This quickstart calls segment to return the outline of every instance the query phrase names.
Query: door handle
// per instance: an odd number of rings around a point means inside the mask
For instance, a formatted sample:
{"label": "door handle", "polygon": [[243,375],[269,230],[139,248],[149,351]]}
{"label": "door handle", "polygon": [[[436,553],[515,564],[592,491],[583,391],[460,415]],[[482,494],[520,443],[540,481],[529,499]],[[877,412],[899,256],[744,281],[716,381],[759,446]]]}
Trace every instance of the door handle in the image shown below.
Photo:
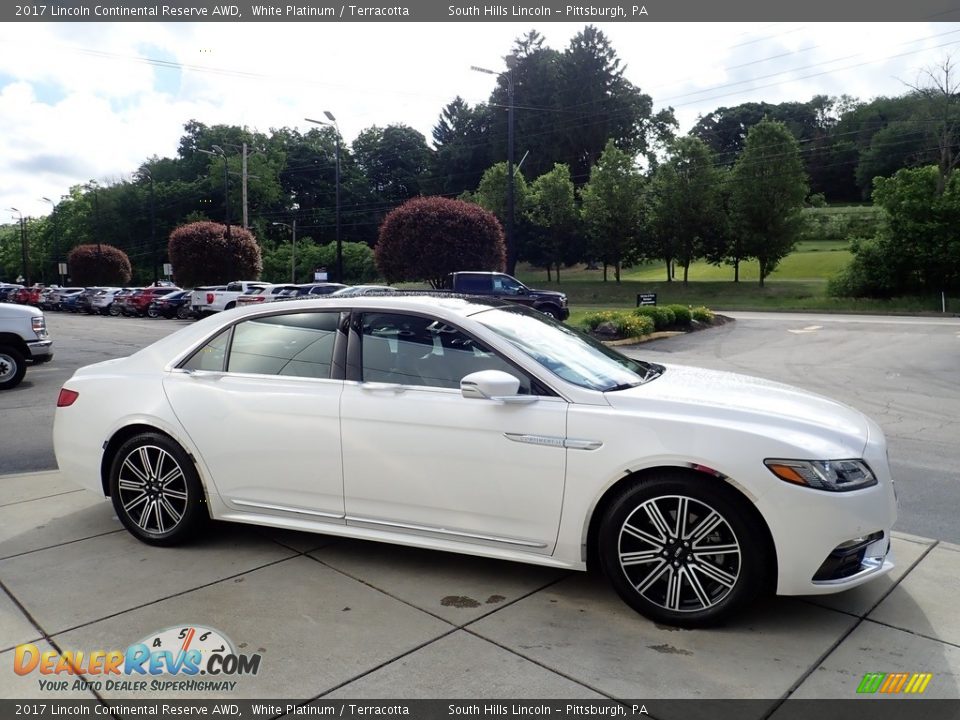
{"label": "door handle", "polygon": [[365,392],[389,392],[395,394],[405,393],[406,387],[398,383],[364,382],[358,386]]}

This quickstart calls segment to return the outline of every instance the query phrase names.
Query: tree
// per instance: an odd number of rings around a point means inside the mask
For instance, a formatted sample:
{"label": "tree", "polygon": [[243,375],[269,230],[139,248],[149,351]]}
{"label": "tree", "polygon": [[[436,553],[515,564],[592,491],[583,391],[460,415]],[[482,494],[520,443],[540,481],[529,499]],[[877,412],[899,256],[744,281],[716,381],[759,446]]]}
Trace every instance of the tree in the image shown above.
{"label": "tree", "polygon": [[377,268],[389,282],[428,280],[435,287],[440,287],[448,273],[465,270],[479,270],[502,271],[505,263],[505,244],[502,228],[494,215],[475,204],[439,197],[414,198],[389,213],[381,227],[375,254]]}
{"label": "tree", "polygon": [[128,257],[123,251],[111,245],[103,244],[88,244],[74,247],[67,256],[67,263],[72,281],[76,284],[84,286],[124,286],[131,280],[132,268]]}
{"label": "tree", "polygon": [[625,69],[605,33],[589,24],[571,40],[560,61],[560,90],[556,105],[561,111],[556,124],[563,129],[560,157],[555,159],[568,165],[574,178],[585,178],[605,150],[609,140],[632,156],[643,155],[653,163],[656,147],[671,138],[676,124],[672,107],[653,113],[653,99],[631,83],[624,75]]}
{"label": "tree", "polygon": [[748,132],[745,148],[735,165],[731,177],[731,205],[735,232],[740,235],[747,255],[758,259],[760,286],[783,258],[792,251],[802,227],[801,212],[808,188],[797,141],[784,124],[764,119]]}
{"label": "tree", "polygon": [[610,140],[596,165],[590,170],[590,179],[582,190],[582,213],[590,238],[590,249],[593,255],[604,263],[604,281],[607,280],[607,265],[614,265],[615,279],[619,284],[621,266],[632,262],[637,258],[645,254],[640,246],[643,209],[643,179],[635,167],[633,157],[615,147],[614,141]]}
{"label": "tree", "polygon": [[939,174],[937,185],[938,195],[943,193],[951,175],[960,162],[960,94],[960,83],[957,79],[957,73],[951,58],[946,58],[937,67],[924,70],[924,82],[913,86],[913,90],[924,102],[926,112],[932,122],[931,129],[936,139],[938,168]]}
{"label": "tree", "polygon": [[876,178],[873,201],[884,210],[884,222],[874,237],[855,241],[850,247],[854,257],[845,270],[831,281],[830,292],[834,295],[884,297],[900,295],[960,290],[960,237],[955,229],[960,225],[960,174],[952,172],[941,193],[942,168],[937,164],[924,167],[901,169],[890,178]]}
{"label": "tree", "polygon": [[556,164],[553,169],[537,178],[532,185],[528,212],[534,226],[535,234],[522,253],[527,259],[547,268],[549,281],[551,268],[555,266],[557,282],[560,282],[560,267],[580,259],[577,246],[577,212],[574,188],[568,165]]}
{"label": "tree", "polygon": [[262,270],[261,251],[252,233],[239,227],[231,227],[228,238],[225,225],[207,221],[202,221],[180,226],[169,235],[168,254],[173,267],[175,279],[179,284],[189,287],[201,284],[220,284],[242,279],[258,279]]}
{"label": "tree", "polygon": [[673,280],[672,266],[674,260],[684,269],[683,282],[687,285],[689,266],[694,259],[716,252],[717,238],[722,235],[722,221],[719,176],[712,154],[704,142],[694,137],[683,137],[674,142],[666,162],[657,167],[652,182],[650,221],[651,233],[667,266],[667,281]]}
{"label": "tree", "polygon": [[421,178],[426,174],[430,157],[430,151],[422,134],[406,125],[391,125],[385,128],[374,126],[362,131],[352,143],[354,159],[370,186],[372,193],[382,205],[395,206],[408,199],[422,194]]}
{"label": "tree", "polygon": [[444,108],[438,121],[431,132],[435,149],[430,162],[430,187],[435,194],[457,195],[477,187],[484,171],[492,164],[491,145],[489,140],[490,110],[485,104],[471,108],[459,95]]}

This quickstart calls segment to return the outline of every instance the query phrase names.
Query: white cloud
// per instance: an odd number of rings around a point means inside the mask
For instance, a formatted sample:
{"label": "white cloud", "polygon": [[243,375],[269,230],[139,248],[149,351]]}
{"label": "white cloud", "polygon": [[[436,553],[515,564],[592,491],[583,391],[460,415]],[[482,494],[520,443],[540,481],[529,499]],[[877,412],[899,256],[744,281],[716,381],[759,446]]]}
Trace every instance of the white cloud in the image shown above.
{"label": "white cloud", "polygon": [[[499,69],[514,40],[532,28],[529,24],[485,23],[384,23],[380,24],[268,23],[81,23],[0,25],[0,208],[15,206],[34,216],[50,211],[40,196],[57,198],[73,185],[94,178],[107,181],[130,175],[148,156],[173,156],[185,122],[239,124],[264,131],[283,126],[309,127],[302,118],[333,111],[347,140],[372,124],[406,123],[428,136],[443,106],[458,94],[473,103],[485,101],[496,79],[469,70],[471,64]],[[902,93],[922,68],[935,64],[960,43],[960,24],[868,24],[667,24],[601,23],[634,83],[653,96],[656,105],[672,104],[685,131],[701,113],[747,101],[804,101],[816,94],[848,94],[865,98]],[[551,47],[562,49],[583,24],[547,23],[537,28]]]}

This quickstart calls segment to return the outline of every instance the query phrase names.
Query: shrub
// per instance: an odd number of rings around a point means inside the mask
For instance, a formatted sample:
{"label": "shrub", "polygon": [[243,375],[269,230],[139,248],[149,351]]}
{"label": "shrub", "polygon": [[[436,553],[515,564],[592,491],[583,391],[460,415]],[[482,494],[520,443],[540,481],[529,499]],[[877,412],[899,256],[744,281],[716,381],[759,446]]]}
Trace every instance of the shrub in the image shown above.
{"label": "shrub", "polygon": [[645,317],[649,317],[657,330],[661,330],[673,325],[675,321],[675,316],[672,310],[667,306],[641,306],[632,311],[635,316]]}
{"label": "shrub", "polygon": [[186,288],[203,284],[220,284],[242,279],[251,280],[259,278],[262,270],[261,252],[255,238],[249,231],[237,226],[231,226],[229,239],[225,225],[207,221],[202,221],[183,225],[173,230],[169,237],[168,255],[173,266],[175,281]]}
{"label": "shrub", "polygon": [[129,284],[132,274],[132,268],[127,254],[115,246],[104,244],[88,244],[77,246],[71,250],[67,257],[67,262],[72,282],[78,285],[89,286],[98,286],[102,285],[123,286]]}
{"label": "shrub", "polygon": [[714,313],[709,309],[701,305],[700,307],[692,308],[690,312],[691,312],[692,319],[705,324],[712,324],[714,319]]}
{"label": "shrub", "polygon": [[690,325],[692,317],[691,309],[687,306],[675,304],[667,306],[674,313],[674,321],[676,325],[685,327]]}
{"label": "shrub", "polygon": [[467,270],[486,271],[503,271],[505,264],[505,245],[503,232],[499,222],[493,214],[472,203],[440,197],[413,198],[390,212],[380,227],[378,242],[375,249],[376,266],[388,282],[428,280],[434,287],[440,287],[448,273]]}
{"label": "shrub", "polygon": [[600,311],[598,312],[590,313],[585,318],[585,323],[590,330],[595,330],[602,323],[610,321],[615,321],[619,313],[612,311]]}
{"label": "shrub", "polygon": [[626,338],[638,337],[652,333],[655,328],[654,320],[648,316],[634,314],[634,313],[625,312],[619,314],[615,320],[619,334]]}

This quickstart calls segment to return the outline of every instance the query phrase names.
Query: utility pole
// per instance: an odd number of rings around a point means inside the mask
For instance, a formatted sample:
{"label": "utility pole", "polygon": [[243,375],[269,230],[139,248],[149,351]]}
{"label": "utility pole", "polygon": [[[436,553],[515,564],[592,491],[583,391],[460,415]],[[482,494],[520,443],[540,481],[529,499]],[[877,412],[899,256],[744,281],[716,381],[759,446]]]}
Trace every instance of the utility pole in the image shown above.
{"label": "utility pole", "polygon": [[247,144],[245,141],[242,145],[242,201],[243,205],[242,210],[242,223],[244,229],[248,229],[248,183]]}

